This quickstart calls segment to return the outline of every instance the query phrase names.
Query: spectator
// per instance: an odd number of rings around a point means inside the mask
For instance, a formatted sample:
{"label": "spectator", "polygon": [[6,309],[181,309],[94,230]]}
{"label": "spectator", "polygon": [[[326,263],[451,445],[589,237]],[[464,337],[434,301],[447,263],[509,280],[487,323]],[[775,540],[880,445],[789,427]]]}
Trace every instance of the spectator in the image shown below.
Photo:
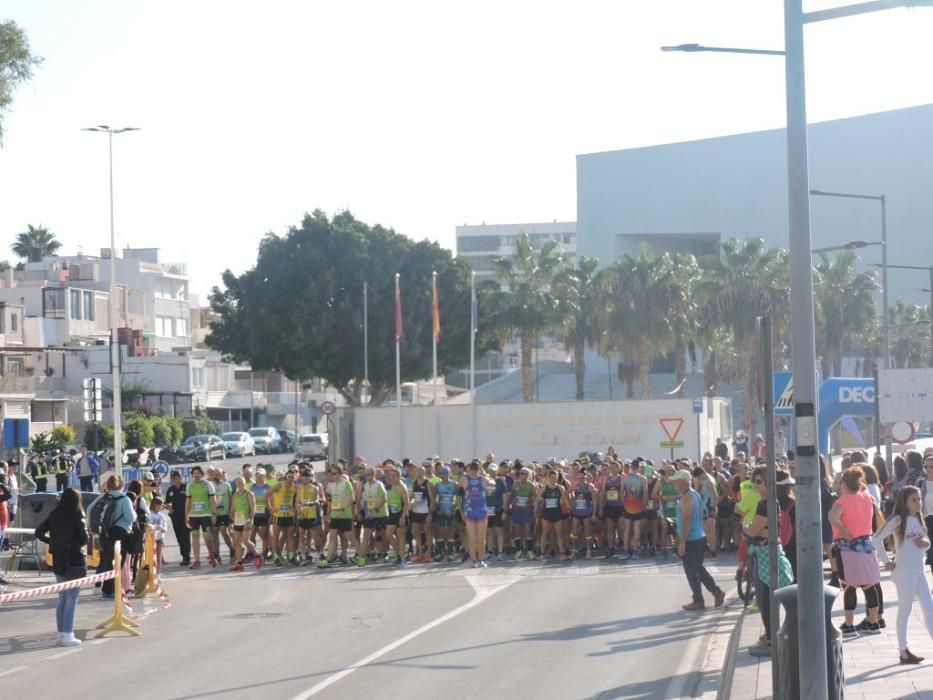
{"label": "spectator", "polygon": [[78,476],[80,484],[80,488],[82,492],[94,492],[94,480],[97,476],[99,472],[100,466],[97,460],[93,455],[89,454],[87,448],[82,445],[79,457],[75,464],[75,471]]}
{"label": "spectator", "polygon": [[[106,492],[97,498],[88,509],[93,511],[98,502],[105,498],[100,535],[101,545],[101,559],[98,571],[102,573],[113,569],[115,546],[119,541],[121,550],[121,559],[118,565],[122,567],[124,561],[129,552],[131,544],[131,534],[137,517],[130,499],[123,492],[123,477],[114,474],[109,477],[105,484]],[[103,582],[102,597],[111,600],[114,596],[114,582],[113,579]]]}
{"label": "spectator", "polygon": [[678,553],[683,559],[684,570],[692,593],[692,601],[682,606],[685,611],[704,610],[705,606],[701,585],[713,594],[716,607],[722,606],[725,596],[724,592],[718,587],[704,566],[704,558],[707,542],[702,522],[702,503],[700,495],[691,488],[692,474],[686,470],[677,470],[671,478],[679,496],[677,512]]}
{"label": "spectator", "polygon": [[[933,453],[929,453],[924,459],[925,477],[920,483],[919,488],[921,492],[922,506],[922,510],[928,535],[933,533]],[[933,574],[933,546],[928,551],[926,560]]]}
{"label": "spectator", "polygon": [[775,454],[778,459],[785,459],[787,456],[787,440],[784,432],[782,429],[778,429],[775,438]]}
{"label": "spectator", "polygon": [[[81,506],[81,495],[77,490],[68,488],[64,491],[57,506],[35,531],[37,539],[48,544],[52,555],[54,573],[58,582],[70,581],[82,578],[87,575],[85,555],[89,537],[84,513]],[[59,593],[58,603],[56,608],[57,636],[58,644],[62,646],[78,646],[82,642],[74,636],[74,624],[80,589],[74,588]],[[112,590],[113,580],[109,581]]]}
{"label": "spectator", "polygon": [[154,533],[154,548],[153,565],[154,571],[151,573],[158,578],[161,572],[163,550],[164,548],[164,536],[167,531],[167,519],[163,509],[163,500],[158,496],[154,496],[150,504],[149,524],[152,525]]}
{"label": "spectator", "polygon": [[[864,472],[857,466],[852,466],[842,474],[841,484],[842,494],[830,510],[829,518],[832,525],[837,553],[837,567],[844,590],[844,609],[845,621],[841,628],[844,639],[858,636],[859,632],[867,634],[880,634],[878,588],[880,581],[880,572],[871,537],[875,509],[872,499],[865,489]],[[867,619],[856,628],[853,623],[857,601],[856,588],[862,588],[866,599]]]}
{"label": "spectator", "polygon": [[728,460],[728,447],[723,441],[721,437],[716,437],[716,443],[714,449],[714,454],[722,460]]}
{"label": "spectator", "polygon": [[191,539],[185,516],[185,509],[187,497],[186,488],[182,480],[181,473],[174,470],[171,474],[172,485],[167,490],[165,501],[168,508],[168,512],[179,548],[181,559],[180,566],[190,566]]}
{"label": "spectator", "polygon": [[[4,541],[4,532],[9,526],[11,521],[8,508],[8,503],[12,498],[12,494],[7,484],[7,476],[1,466],[0,469],[0,549]],[[0,585],[7,586],[9,582],[0,575]]]}
{"label": "spectator", "polygon": [[902,485],[918,486],[920,482],[924,479],[924,457],[918,450],[908,450],[905,454],[907,465],[907,473]]}
{"label": "spectator", "polygon": [[881,488],[879,484],[879,476],[876,470],[873,466],[863,463],[860,466],[864,473],[867,491],[876,505],[880,508],[882,501],[882,497]]}
{"label": "spectator", "polygon": [[879,484],[883,487],[887,485],[890,480],[886,463],[884,457],[879,454],[876,454],[873,459],[872,464],[874,467],[878,474]]}

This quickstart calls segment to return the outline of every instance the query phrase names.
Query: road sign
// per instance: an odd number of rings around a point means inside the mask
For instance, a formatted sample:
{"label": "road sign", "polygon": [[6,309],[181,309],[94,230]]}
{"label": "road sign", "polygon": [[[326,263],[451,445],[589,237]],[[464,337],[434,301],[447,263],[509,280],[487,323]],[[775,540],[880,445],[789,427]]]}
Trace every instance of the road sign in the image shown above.
{"label": "road sign", "polygon": [[673,418],[660,418],[659,423],[667,436],[669,441],[674,442],[676,439],[684,423],[684,419],[680,417]]}
{"label": "road sign", "polygon": [[336,405],[331,401],[326,401],[321,404],[321,410],[324,415],[329,416],[333,414],[336,409]]}
{"label": "road sign", "polygon": [[701,397],[697,397],[693,399],[693,413],[698,414],[702,414],[704,410],[704,399]]}
{"label": "road sign", "polygon": [[777,371],[773,373],[773,385],[775,401],[774,412],[775,415],[781,415],[790,416],[794,415],[793,390],[793,384],[792,373],[788,371]]}
{"label": "road sign", "polygon": [[18,419],[10,418],[3,418],[3,443],[5,448],[10,449],[29,447],[29,419],[23,418]]}
{"label": "road sign", "polygon": [[160,460],[153,463],[150,470],[165,477],[169,472],[169,466],[167,462]]}
{"label": "road sign", "polygon": [[892,425],[890,432],[891,438],[893,442],[903,445],[912,441],[916,435],[916,426],[911,422],[906,422],[902,421]]}
{"label": "road sign", "polygon": [[669,449],[682,448],[684,445],[684,441],[680,440],[672,440],[670,441],[663,441],[659,444],[661,448]]}

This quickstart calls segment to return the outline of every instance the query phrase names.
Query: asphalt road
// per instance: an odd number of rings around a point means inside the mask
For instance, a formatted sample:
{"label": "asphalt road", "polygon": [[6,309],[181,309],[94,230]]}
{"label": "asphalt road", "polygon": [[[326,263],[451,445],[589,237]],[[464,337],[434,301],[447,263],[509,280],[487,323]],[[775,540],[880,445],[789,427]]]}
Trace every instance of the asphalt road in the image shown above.
{"label": "asphalt road", "polygon": [[[69,650],[54,646],[54,597],[7,605],[0,612],[0,696],[11,698],[68,696],[86,698],[110,697],[129,692],[136,699],[255,698],[432,698],[445,694],[465,698],[687,698],[700,683],[703,652],[720,612],[684,614],[679,606],[690,598],[679,560],[647,559],[631,563],[597,560],[591,562],[495,563],[486,571],[441,564],[411,565],[400,571],[386,565],[319,570],[312,568],[273,568],[234,574],[221,569],[192,571],[168,566],[164,586],[174,605],[141,621],[142,638],[113,637]],[[112,603],[101,600],[94,589],[82,591],[76,634],[91,641],[94,626],[112,613]],[[732,562],[722,559],[710,570],[728,591]],[[168,551],[168,561],[178,561],[177,552]]]}

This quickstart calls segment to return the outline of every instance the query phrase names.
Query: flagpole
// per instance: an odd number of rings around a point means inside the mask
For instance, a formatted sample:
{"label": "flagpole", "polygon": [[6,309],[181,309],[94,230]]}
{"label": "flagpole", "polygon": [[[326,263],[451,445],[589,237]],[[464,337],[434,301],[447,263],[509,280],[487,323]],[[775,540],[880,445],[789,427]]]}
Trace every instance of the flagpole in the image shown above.
{"label": "flagpole", "polygon": [[[363,283],[363,327],[364,367],[364,385],[368,394],[369,388],[369,376],[368,371],[369,367],[368,358],[368,284],[365,280]],[[362,400],[362,390],[360,394]]]}
{"label": "flagpole", "polygon": [[399,437],[399,459],[404,459],[404,444],[402,420],[402,407],[400,363],[400,341],[402,334],[401,311],[401,304],[399,284],[400,276],[397,272],[395,278],[396,310],[396,345],[395,349],[396,369],[396,394]]}
{"label": "flagpole", "polygon": [[470,459],[475,458],[477,454],[477,438],[475,392],[475,339],[477,327],[477,320],[478,312],[476,300],[475,281],[475,271],[471,271],[471,312],[470,335],[470,377],[469,381],[470,393],[471,417],[472,451]]}
{"label": "flagpole", "polygon": [[437,348],[439,332],[439,315],[437,285],[437,274],[435,270],[432,273],[432,333],[433,389],[433,401],[434,409],[436,454],[439,456],[441,452],[440,441],[440,420],[438,404],[438,400],[437,377],[438,373],[437,362]]}

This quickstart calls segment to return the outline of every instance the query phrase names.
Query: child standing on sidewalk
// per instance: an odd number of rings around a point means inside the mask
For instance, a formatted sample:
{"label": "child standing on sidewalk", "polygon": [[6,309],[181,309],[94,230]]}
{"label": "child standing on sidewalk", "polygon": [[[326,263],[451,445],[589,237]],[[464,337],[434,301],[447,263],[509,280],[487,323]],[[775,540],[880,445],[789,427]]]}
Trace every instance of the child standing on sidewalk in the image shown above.
{"label": "child standing on sidewalk", "polygon": [[153,525],[154,533],[153,574],[158,582],[161,570],[164,541],[164,537],[167,530],[167,521],[165,513],[163,511],[163,500],[158,496],[154,496],[150,504],[149,524]]}
{"label": "child standing on sidewalk", "polygon": [[[897,589],[898,597],[897,632],[901,664],[918,664],[925,659],[915,655],[908,649],[907,630],[914,599],[920,602],[928,632],[933,638],[933,596],[927,583],[924,568],[924,556],[931,543],[921,512],[921,494],[918,488],[904,485],[898,492],[893,514],[882,529],[873,536],[875,549],[886,569],[893,572],[891,577]],[[884,548],[883,541],[894,534],[896,560],[892,565]]]}

